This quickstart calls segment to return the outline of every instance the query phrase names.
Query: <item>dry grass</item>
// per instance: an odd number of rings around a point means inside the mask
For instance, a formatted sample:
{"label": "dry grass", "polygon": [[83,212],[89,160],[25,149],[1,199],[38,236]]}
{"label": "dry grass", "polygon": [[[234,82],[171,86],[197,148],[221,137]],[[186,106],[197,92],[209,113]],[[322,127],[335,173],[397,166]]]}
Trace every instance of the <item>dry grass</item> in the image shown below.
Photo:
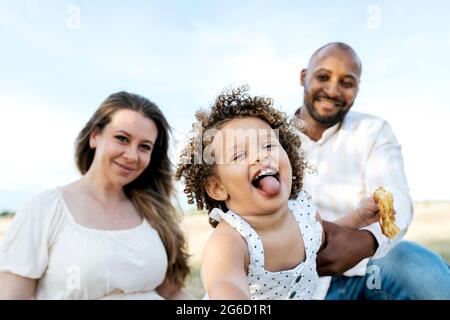
{"label": "dry grass", "polygon": [[[415,217],[405,238],[422,244],[438,253],[450,262],[450,203],[417,203],[415,206]],[[205,243],[213,229],[209,226],[206,215],[195,214],[186,216],[183,222],[183,227],[188,237],[190,252],[192,256],[191,261],[193,268],[193,272],[189,280],[187,289],[199,298],[205,293],[200,280],[199,271],[199,266],[201,258],[201,254]],[[5,217],[0,219],[0,238],[1,240],[9,225],[11,218]]]}

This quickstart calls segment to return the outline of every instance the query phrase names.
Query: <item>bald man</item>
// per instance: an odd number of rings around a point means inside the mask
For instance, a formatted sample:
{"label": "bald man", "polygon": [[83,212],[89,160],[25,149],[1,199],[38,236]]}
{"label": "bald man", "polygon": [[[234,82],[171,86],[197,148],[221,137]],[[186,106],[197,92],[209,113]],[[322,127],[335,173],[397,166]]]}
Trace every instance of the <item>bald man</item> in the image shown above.
{"label": "bald man", "polygon": [[322,277],[314,298],[322,299],[450,299],[450,269],[448,264],[436,254],[414,243],[401,240],[413,218],[412,203],[404,170],[401,148],[388,122],[374,116],[350,111],[357,97],[362,70],[362,64],[356,52],[347,44],[336,42],[321,47],[312,55],[307,68],[300,72],[300,82],[304,89],[303,106],[294,113],[306,123],[305,129],[300,133],[308,162],[316,166],[318,175],[305,175],[304,188],[310,192],[323,219],[332,221],[355,209],[362,200],[373,192],[380,185],[393,193],[397,224],[401,231],[396,239],[390,240],[382,234],[378,223],[359,230],[346,229],[331,222],[324,221],[326,236],[325,246],[319,253],[317,259],[317,270]]}

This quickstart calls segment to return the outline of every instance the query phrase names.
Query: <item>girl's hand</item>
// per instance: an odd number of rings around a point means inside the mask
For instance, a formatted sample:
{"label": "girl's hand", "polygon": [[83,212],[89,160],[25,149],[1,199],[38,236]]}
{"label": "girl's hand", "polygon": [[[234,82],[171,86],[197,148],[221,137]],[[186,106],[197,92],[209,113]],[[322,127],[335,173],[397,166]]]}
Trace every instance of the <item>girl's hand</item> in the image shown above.
{"label": "girl's hand", "polygon": [[374,196],[369,196],[369,197],[362,201],[356,211],[360,217],[363,222],[368,225],[379,221],[379,212],[380,214],[379,208],[373,197]]}

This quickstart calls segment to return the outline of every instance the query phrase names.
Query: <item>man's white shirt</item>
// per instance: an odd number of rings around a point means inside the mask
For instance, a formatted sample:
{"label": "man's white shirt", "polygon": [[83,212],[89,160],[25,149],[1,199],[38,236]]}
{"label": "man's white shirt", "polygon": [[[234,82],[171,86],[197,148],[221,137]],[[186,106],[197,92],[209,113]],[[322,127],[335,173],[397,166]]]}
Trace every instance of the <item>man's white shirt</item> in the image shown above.
{"label": "man's white shirt", "polygon": [[[378,242],[378,248],[373,258],[379,258],[385,255],[389,250],[405,233],[413,217],[413,209],[403,165],[403,159],[400,146],[390,126],[386,121],[371,115],[349,111],[342,122],[327,129],[318,141],[314,141],[304,134],[299,132],[302,142],[302,147],[306,160],[318,170],[312,174],[305,173],[304,180],[304,190],[311,194],[313,200],[323,220],[332,221],[349,213],[359,206],[361,201],[371,195],[377,187],[382,186],[393,193],[394,205],[396,212],[396,223],[402,231],[395,240],[390,240],[382,234],[378,222],[362,229],[368,229],[376,238]],[[313,299],[325,299],[332,277],[322,277]],[[366,274],[368,259],[364,260],[357,265],[343,274],[347,276],[361,276]]]}

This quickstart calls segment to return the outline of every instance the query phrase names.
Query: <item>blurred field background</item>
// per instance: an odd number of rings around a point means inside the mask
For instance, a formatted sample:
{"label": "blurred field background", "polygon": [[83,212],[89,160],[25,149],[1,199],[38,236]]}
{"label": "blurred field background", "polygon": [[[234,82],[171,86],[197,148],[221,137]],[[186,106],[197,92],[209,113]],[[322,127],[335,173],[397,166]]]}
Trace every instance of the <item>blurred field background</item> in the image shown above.
{"label": "blurred field background", "polygon": [[[414,205],[415,216],[412,224],[409,229],[405,239],[415,241],[438,253],[450,263],[450,202],[421,202]],[[189,243],[189,250],[191,254],[191,262],[193,270],[187,284],[187,290],[199,298],[203,297],[204,291],[200,278],[200,264],[203,247],[213,229],[208,225],[208,220],[205,214],[197,214],[194,212],[187,212],[183,222],[183,227],[187,235]],[[6,231],[12,218],[10,215],[5,217],[0,217],[0,241]]]}

